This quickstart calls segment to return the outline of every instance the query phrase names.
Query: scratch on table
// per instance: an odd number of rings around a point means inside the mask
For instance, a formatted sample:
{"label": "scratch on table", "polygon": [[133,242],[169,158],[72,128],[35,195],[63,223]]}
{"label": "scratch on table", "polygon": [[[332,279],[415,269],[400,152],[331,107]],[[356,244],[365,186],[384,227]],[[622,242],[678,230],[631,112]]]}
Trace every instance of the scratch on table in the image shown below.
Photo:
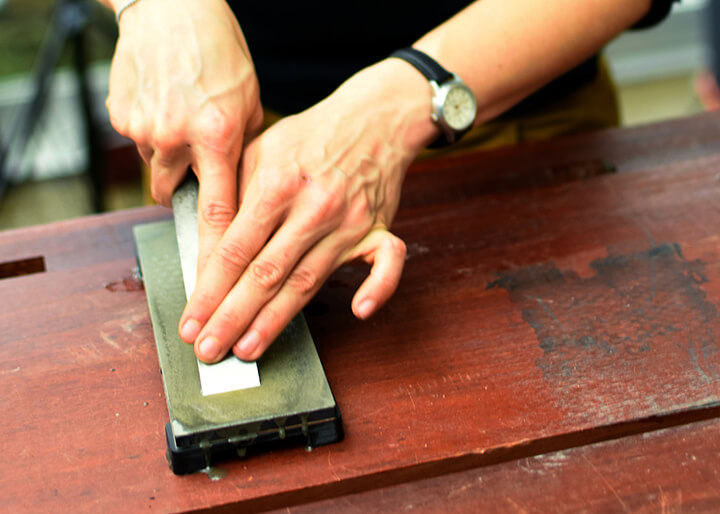
{"label": "scratch on table", "polygon": [[408,396],[412,405],[414,411],[417,410],[416,407],[416,405],[412,396],[412,395],[408,389],[407,394]]}
{"label": "scratch on table", "polygon": [[473,482],[468,482],[463,484],[452,486],[446,497],[449,499],[455,497],[462,494],[473,486]]}
{"label": "scratch on table", "polygon": [[7,370],[2,370],[4,371],[0,372],[0,375],[3,375],[15,373],[19,372],[21,369],[20,365],[15,368]]}
{"label": "scratch on table", "polygon": [[[672,507],[676,505],[681,507],[682,501],[682,491],[678,490],[675,498],[673,498],[667,493],[663,490],[662,486],[658,486],[660,493],[660,510],[661,514],[669,514],[678,511]],[[680,511],[683,509],[679,509]]]}
{"label": "scratch on table", "polygon": [[528,298],[534,299],[553,320],[564,334],[565,330],[562,324],[551,309],[547,305],[540,297],[534,296],[529,295]]}
{"label": "scratch on table", "polygon": [[660,493],[660,501],[661,513],[664,514],[667,512],[667,500],[663,489],[662,486],[658,486]]}
{"label": "scratch on table", "polygon": [[101,332],[101,337],[105,343],[106,342],[109,345],[117,350],[121,350],[120,346],[117,343],[112,336],[104,332]]}
{"label": "scratch on table", "polygon": [[515,509],[515,512],[522,514],[527,514],[528,511],[513,500],[510,498],[506,498],[507,502]]}
{"label": "scratch on table", "polygon": [[526,472],[532,474],[543,474],[543,470],[541,469],[537,469],[533,468],[529,465],[530,463],[528,459],[524,459],[522,460],[518,460],[517,462],[517,466]]}
{"label": "scratch on table", "polygon": [[328,449],[327,457],[328,467],[333,476],[336,481],[340,481],[340,477],[339,476],[335,470],[333,464],[332,466],[331,457],[332,450]]}
{"label": "scratch on table", "polygon": [[387,409],[387,404],[385,404],[368,412],[362,413],[360,418],[361,420],[368,419],[376,419],[378,414],[382,412]]}
{"label": "scratch on table", "polygon": [[646,235],[651,246],[651,248],[655,248],[655,242],[653,237],[652,234],[648,228],[644,226],[641,222],[636,219],[632,217],[628,218]]}
{"label": "scratch on table", "polygon": [[592,462],[583,454],[583,458],[597,475],[598,475],[607,487],[613,494],[623,508],[625,512],[632,512],[628,506],[621,498],[614,487]]}

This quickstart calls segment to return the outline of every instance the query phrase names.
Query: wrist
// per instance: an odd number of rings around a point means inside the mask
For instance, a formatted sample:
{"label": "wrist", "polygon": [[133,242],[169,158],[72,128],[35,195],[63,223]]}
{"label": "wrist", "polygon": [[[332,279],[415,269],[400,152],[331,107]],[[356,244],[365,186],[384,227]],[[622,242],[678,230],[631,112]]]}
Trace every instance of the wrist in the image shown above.
{"label": "wrist", "polygon": [[388,58],[360,72],[366,75],[366,79],[374,85],[376,98],[387,105],[401,118],[398,135],[401,145],[414,153],[418,153],[439,137],[441,133],[440,129],[432,119],[432,89],[428,81],[413,66],[406,62],[398,59]]}
{"label": "wrist", "polygon": [[148,5],[156,3],[156,0],[108,0],[108,4],[114,13],[116,21],[120,30],[120,35],[123,35],[123,26],[126,25],[128,20],[134,20],[129,24],[134,25],[140,22],[144,19],[151,19],[154,14],[142,16],[139,12],[148,10],[152,11],[156,9],[158,5]]}

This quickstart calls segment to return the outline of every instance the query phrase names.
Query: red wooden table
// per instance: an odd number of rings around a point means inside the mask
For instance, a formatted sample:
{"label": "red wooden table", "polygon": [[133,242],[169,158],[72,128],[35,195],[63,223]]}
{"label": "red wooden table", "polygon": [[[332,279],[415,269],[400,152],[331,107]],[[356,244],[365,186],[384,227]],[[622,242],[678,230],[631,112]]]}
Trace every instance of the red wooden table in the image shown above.
{"label": "red wooden table", "polygon": [[345,441],[309,452],[292,448],[221,465],[229,474],[213,482],[205,474],[175,477],[166,466],[163,429],[167,413],[144,292],[134,277],[133,225],[170,216],[163,208],[147,208],[0,233],[0,440],[0,505],[9,511],[167,511],[220,510],[363,511],[420,509],[426,511],[606,511],[720,511],[720,156],[720,117],[707,115],[645,127],[600,132],[537,144],[418,164],[408,177],[394,231],[408,243],[408,261],[399,290],[390,303],[368,323],[355,320],[349,310],[351,296],[366,270],[352,265],[335,273],[305,312],[345,423]]}

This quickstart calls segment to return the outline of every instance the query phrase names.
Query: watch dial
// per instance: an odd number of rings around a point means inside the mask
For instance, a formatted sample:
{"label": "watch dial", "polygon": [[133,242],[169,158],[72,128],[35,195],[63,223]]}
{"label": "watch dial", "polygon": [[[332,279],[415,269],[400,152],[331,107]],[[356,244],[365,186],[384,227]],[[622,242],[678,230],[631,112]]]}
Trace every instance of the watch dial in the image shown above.
{"label": "watch dial", "polygon": [[451,128],[458,131],[467,129],[472,123],[475,117],[476,112],[476,104],[470,91],[463,87],[454,87],[448,92],[443,105],[443,116],[445,120]]}

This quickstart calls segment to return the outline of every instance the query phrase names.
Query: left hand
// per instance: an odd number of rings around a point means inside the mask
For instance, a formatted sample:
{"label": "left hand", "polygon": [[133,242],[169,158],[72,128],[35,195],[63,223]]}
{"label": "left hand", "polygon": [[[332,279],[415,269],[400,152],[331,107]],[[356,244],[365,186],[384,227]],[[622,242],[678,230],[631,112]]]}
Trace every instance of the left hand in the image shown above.
{"label": "left hand", "polygon": [[353,297],[352,310],[359,319],[370,317],[395,291],[403,268],[406,251],[404,243],[388,230],[399,203],[402,180],[411,160],[439,133],[430,119],[431,92],[426,80],[410,65],[398,59],[388,59],[356,74],[325,100],[306,111],[278,122],[246,147],[240,171],[240,197],[242,201],[237,214],[210,257],[180,320],[180,335],[187,343],[195,343],[195,354],[206,363],[221,360],[230,348],[242,360],[256,360],[310,299],[336,267],[359,257],[372,265],[371,272]]}

